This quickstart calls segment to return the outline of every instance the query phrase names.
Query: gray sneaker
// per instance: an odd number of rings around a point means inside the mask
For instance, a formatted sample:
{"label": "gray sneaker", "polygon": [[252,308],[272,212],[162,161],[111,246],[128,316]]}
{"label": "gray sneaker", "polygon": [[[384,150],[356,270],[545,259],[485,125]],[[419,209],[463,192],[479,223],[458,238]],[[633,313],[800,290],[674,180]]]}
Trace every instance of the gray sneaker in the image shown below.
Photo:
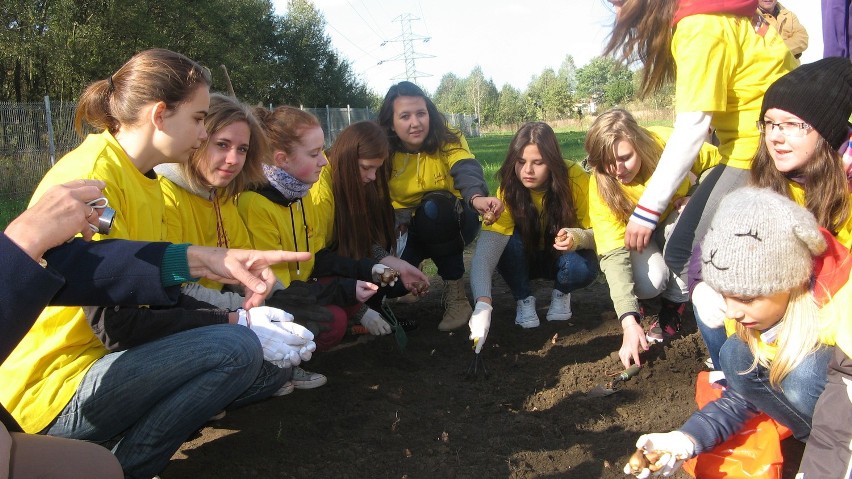
{"label": "gray sneaker", "polygon": [[293,370],[293,376],[291,380],[293,387],[297,389],[311,389],[321,387],[327,383],[327,377],[323,374],[307,371],[299,367],[295,367]]}

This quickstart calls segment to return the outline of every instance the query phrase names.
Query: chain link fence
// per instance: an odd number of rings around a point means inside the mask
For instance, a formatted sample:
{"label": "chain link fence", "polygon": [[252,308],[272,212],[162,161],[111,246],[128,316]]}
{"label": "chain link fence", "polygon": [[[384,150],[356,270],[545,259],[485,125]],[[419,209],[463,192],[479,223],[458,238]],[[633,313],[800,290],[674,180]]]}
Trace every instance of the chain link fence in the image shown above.
{"label": "chain link fence", "polygon": [[[32,193],[45,173],[55,161],[79,145],[83,140],[74,130],[73,123],[77,103],[69,102],[51,103],[47,96],[43,103],[10,103],[0,102],[0,227],[4,227],[13,218],[24,209]],[[354,122],[365,120],[375,120],[377,113],[368,108],[328,107],[322,108],[302,108],[318,118],[326,135],[326,146],[330,146],[341,131]],[[452,114],[447,116],[449,123],[463,132],[468,137],[480,135],[478,121],[471,115]]]}

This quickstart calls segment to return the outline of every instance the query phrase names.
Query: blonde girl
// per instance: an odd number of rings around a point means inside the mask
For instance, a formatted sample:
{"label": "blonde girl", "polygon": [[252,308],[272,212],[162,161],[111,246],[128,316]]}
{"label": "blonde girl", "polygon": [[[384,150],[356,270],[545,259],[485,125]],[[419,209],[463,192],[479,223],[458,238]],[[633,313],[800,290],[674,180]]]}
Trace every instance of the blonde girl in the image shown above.
{"label": "blonde girl", "polygon": [[[626,368],[632,361],[640,365],[639,351],[648,349],[648,341],[660,342],[677,334],[680,327],[683,305],[688,300],[685,281],[668,269],[661,254],[665,241],[663,227],[656,230],[654,241],[641,251],[629,251],[624,242],[627,226],[639,200],[646,191],[671,130],[655,128],[647,129],[640,126],[629,112],[621,109],[614,109],[601,114],[590,127],[586,137],[585,146],[592,175],[589,187],[591,224],[594,231],[601,268],[606,276],[612,300],[624,332],[623,342],[618,354]],[[719,162],[718,150],[705,142],[692,162],[692,171],[696,176]],[[639,300],[659,298],[661,308],[657,320],[646,333],[642,330]],[[685,179],[680,184],[671,203],[665,208],[660,217],[664,224],[671,224],[676,217],[676,210],[683,201],[691,183]]]}
{"label": "blonde girl", "polygon": [[[812,214],[792,201],[767,189],[743,187],[724,198],[701,247],[705,281],[724,296],[726,308],[726,328],[730,335],[720,350],[720,358],[727,385],[722,397],[693,414],[679,430],[666,433],[647,434],[640,437],[636,446],[647,451],[666,451],[660,461],[662,475],[668,475],[678,468],[683,460],[711,449],[739,430],[746,421],[761,411],[791,429],[796,438],[806,442],[811,431],[811,422],[817,401],[826,384],[828,361],[834,354],[834,343],[842,339],[847,345],[851,324],[849,318],[849,254],[829,233],[820,227]],[[822,268],[821,264],[839,267],[842,272]]]}

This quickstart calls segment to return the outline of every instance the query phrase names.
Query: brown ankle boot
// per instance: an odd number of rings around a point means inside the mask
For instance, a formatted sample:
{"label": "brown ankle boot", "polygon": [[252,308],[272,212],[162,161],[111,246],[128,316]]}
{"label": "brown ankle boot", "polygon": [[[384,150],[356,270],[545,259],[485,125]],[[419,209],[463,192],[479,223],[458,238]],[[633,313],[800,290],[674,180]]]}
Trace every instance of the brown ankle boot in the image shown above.
{"label": "brown ankle boot", "polygon": [[451,331],[465,326],[468,322],[472,313],[472,308],[467,298],[463,279],[445,281],[443,295],[443,302],[445,309],[442,321],[438,324],[438,329],[442,331]]}

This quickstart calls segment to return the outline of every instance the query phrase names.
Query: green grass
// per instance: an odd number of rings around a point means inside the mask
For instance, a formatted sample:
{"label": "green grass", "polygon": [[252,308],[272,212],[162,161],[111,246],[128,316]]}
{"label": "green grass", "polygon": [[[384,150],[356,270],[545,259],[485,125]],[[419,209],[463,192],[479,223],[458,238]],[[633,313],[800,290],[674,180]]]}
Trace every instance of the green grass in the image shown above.
{"label": "green grass", "polygon": [[29,198],[4,198],[0,197],[0,229],[5,229],[9,222],[10,222],[26,208]]}
{"label": "green grass", "polygon": [[[468,142],[471,150],[482,165],[491,195],[496,191],[498,184],[495,176],[504,160],[513,134],[495,134],[476,138],[469,138]],[[569,131],[556,134],[564,158],[580,161],[586,156],[583,144],[585,137],[585,132]]]}

